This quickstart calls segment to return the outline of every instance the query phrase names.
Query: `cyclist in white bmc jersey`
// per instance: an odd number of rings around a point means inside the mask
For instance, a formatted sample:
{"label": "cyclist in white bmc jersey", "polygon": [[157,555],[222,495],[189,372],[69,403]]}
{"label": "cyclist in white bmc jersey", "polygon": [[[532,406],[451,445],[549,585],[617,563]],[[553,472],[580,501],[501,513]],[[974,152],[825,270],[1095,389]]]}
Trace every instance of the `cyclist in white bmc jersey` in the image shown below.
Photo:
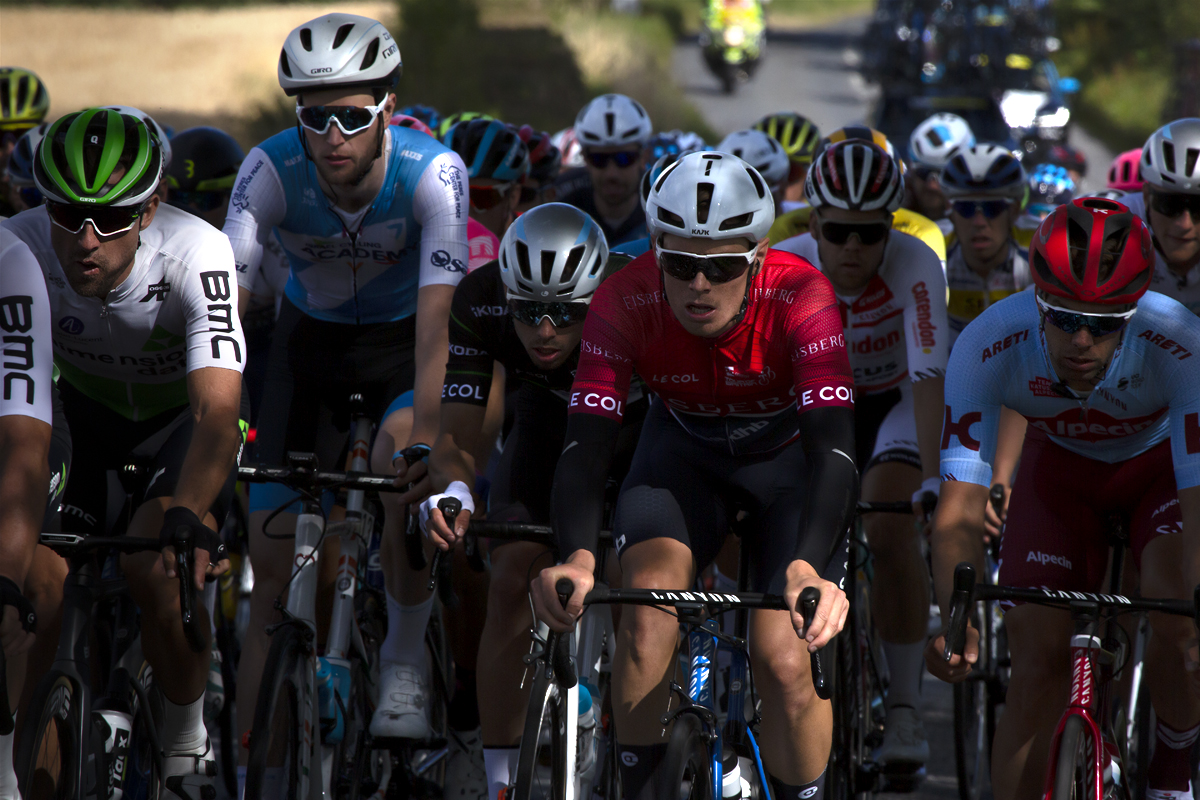
{"label": "cyclist in white bmc jersey", "polygon": [[[257,442],[260,461],[280,464],[287,450],[314,451],[332,468],[340,443],[322,453],[317,435],[322,407],[331,411],[334,424],[345,430],[349,394],[362,393],[370,413],[383,421],[371,457],[373,472],[398,471],[398,480],[419,482],[418,491],[402,497],[386,496],[382,561],[387,580],[389,629],[382,650],[381,694],[371,729],[378,735],[421,737],[427,735],[423,635],[433,602],[423,579],[409,570],[400,542],[404,502],[420,499],[428,482],[422,461],[407,469],[398,451],[433,441],[438,429],[439,396],[448,345],[448,314],[455,286],[467,271],[467,184],[462,159],[418,130],[387,125],[397,102],[391,91],[402,69],[397,45],[381,22],[338,12],[311,21],[290,32],[279,55],[278,80],[287,95],[296,98],[297,127],[271,137],[250,151],[240,169],[224,230],[232,242],[242,286],[252,286],[265,242],[275,232],[291,265],[269,362]],[[262,629],[275,612],[272,604],[289,579],[291,542],[268,539],[261,528],[265,515],[295,495],[258,485],[251,492],[251,550],[256,576],[250,624],[239,673],[239,730],[249,729],[269,639]],[[282,513],[271,528],[287,535],[294,526],[294,516]]]}
{"label": "cyclist in white bmc jersey", "polygon": [[1155,270],[1151,289],[1178,300],[1195,313],[1200,314],[1200,118],[1184,118],[1167,124],[1150,136],[1143,148],[1140,163],[1140,173],[1144,182],[1141,191],[1124,195],[1120,201],[1145,220],[1152,232],[1156,256]]}
{"label": "cyclist in white bmc jersey", "polygon": [[[873,142],[850,139],[828,145],[817,156],[808,174],[805,192],[813,209],[809,233],[783,242],[776,248],[801,255],[822,270],[837,293],[856,390],[855,410],[857,459],[862,475],[862,498],[869,501],[910,500],[938,490],[937,451],[949,333],[945,307],[946,283],[938,255],[918,238],[892,230],[892,217],[904,194],[899,164]],[[912,520],[892,515],[870,515],[863,520],[875,562],[872,602],[890,672],[885,737],[879,759],[887,771],[900,774],[914,773],[928,760],[928,746],[920,718],[920,679],[929,605],[926,568]]]}
{"label": "cyclist in white bmc jersey", "polygon": [[163,173],[163,155],[157,138],[139,118],[106,109],[90,109],[60,118],[42,140],[35,164],[35,181],[48,202],[2,223],[29,246],[41,266],[48,292],[58,385],[68,422],[73,422],[71,479],[64,496],[63,529],[101,535],[108,531],[107,472],[140,455],[150,462],[126,535],[159,539],[164,552],[124,556],[121,561],[132,597],[141,610],[141,642],[164,699],[162,726],[165,788],[181,798],[210,798],[217,766],[202,720],[203,698],[211,651],[192,652],[180,623],[179,594],[171,536],[182,525],[194,531],[195,586],[228,569],[228,559],[217,531],[229,505],[248,407],[242,381],[245,346],[236,310],[234,261],[228,240],[215,228],[180,210],[161,204],[155,191]]}

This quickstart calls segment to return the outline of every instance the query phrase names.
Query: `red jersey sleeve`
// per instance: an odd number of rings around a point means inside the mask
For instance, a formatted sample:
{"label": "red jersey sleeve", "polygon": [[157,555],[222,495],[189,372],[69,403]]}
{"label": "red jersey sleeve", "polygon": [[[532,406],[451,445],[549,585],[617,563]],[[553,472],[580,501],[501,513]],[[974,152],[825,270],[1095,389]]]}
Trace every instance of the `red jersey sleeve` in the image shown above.
{"label": "red jersey sleeve", "polygon": [[[632,263],[602,283],[595,293],[584,324],[580,346],[580,358],[569,400],[568,413],[590,413],[620,421],[625,411],[634,362],[638,354],[636,341],[643,341],[635,333],[642,323],[629,307],[629,296],[638,297],[634,281],[627,280],[633,275]],[[645,310],[635,305],[633,309]]]}
{"label": "red jersey sleeve", "polygon": [[805,285],[790,308],[787,331],[798,411],[802,413],[815,408],[838,406],[853,408],[853,376],[845,346],[844,332],[835,294],[827,278],[806,261],[803,266],[806,277]]}

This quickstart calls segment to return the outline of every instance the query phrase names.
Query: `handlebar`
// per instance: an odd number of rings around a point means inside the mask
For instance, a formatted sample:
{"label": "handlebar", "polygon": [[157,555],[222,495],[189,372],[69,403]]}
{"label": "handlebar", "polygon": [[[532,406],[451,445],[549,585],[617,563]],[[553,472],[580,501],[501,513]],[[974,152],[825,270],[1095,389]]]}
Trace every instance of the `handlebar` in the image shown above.
{"label": "handlebar", "polygon": [[955,568],[953,593],[951,598],[949,623],[947,628],[943,658],[948,662],[952,655],[962,655],[965,646],[966,628],[971,605],[977,600],[1011,600],[1040,605],[1070,609],[1085,608],[1096,613],[1104,609],[1119,613],[1150,611],[1190,617],[1200,630],[1200,585],[1194,588],[1192,600],[1131,598],[1119,595],[1048,589],[1022,588],[1005,586],[977,585],[974,565],[964,561]]}
{"label": "handlebar", "polygon": [[286,467],[276,467],[261,465],[242,466],[237,469],[238,480],[253,483],[278,482],[295,489],[314,489],[335,487],[371,491],[401,493],[408,488],[394,486],[395,476],[380,475],[353,471],[341,472],[317,471],[315,457],[308,459],[308,454],[289,453],[290,466]]}
{"label": "handlebar", "polygon": [[198,653],[203,652],[206,646],[204,634],[199,617],[196,613],[196,594],[193,582],[193,561],[192,557],[193,541],[192,531],[184,526],[179,526],[173,536],[173,543],[176,553],[176,570],[179,582],[181,619],[186,641],[192,651]]}
{"label": "handlebar", "polygon": [[[827,701],[831,695],[831,689],[826,678],[823,662],[822,651],[810,652],[810,663],[814,688],[819,698]],[[820,590],[810,585],[802,591],[798,600],[799,611],[804,619],[804,635],[806,635],[815,615],[816,609],[820,599]]]}
{"label": "handlebar", "polygon": [[1003,518],[1003,510],[1005,495],[1005,487],[1001,484],[995,484],[990,488],[989,495],[989,501],[998,518]]}
{"label": "handlebar", "polygon": [[[548,634],[545,655],[548,665],[552,670],[556,683],[563,688],[569,689],[575,686],[578,682],[575,666],[569,651],[569,635],[551,630]],[[566,578],[559,578],[555,587],[560,604],[565,609],[575,588],[573,582]]]}
{"label": "handlebar", "polygon": [[[454,497],[445,497],[437,502],[437,508],[442,514],[447,526],[452,528],[455,520],[463,508],[460,500]],[[445,553],[440,549],[435,549],[432,560],[432,564],[427,589],[433,592],[442,566],[442,561]]]}
{"label": "handlebar", "polygon": [[913,514],[912,503],[904,501],[881,501],[877,502],[857,501],[855,510],[857,514],[874,513],[884,513]]}

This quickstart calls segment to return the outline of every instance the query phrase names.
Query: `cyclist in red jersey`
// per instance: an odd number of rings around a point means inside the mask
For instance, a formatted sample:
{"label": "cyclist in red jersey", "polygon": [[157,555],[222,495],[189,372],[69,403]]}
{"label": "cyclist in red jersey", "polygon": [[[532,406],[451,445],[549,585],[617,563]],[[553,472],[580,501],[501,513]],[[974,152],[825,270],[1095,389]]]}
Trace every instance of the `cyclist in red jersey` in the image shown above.
{"label": "cyclist in red jersey", "polygon": [[[832,560],[834,580],[845,571],[843,539],[858,491],[854,451],[853,385],[836,300],[828,281],[810,264],[789,254],[768,250],[767,233],[774,216],[770,191],[758,172],[729,154],[702,151],[681,159],[658,176],[646,204],[654,247],[599,287],[584,324],[579,367],[569,400],[569,422],[553,488],[553,519],[564,564],[545,569],[531,585],[536,614],[554,629],[567,631],[581,612],[583,597],[592,586],[604,484],[634,369],[655,394],[616,512],[614,531],[625,587],[685,590],[721,548],[731,511],[748,510],[753,534],[742,543],[749,551],[754,589],[784,594],[792,608],[805,586],[819,587],[822,599],[805,643],[798,613],[754,612],[749,644],[762,706],[761,753],[778,797],[819,798],[832,736],[832,708],[814,695],[805,651],[819,650],[842,628],[849,604],[837,584],[821,577]],[[626,798],[663,797],[653,778],[666,749],[659,720],[677,640],[677,621],[654,609],[630,607],[621,614],[613,667],[614,711]],[[576,586],[566,610],[557,601],[555,583],[565,576]]]}

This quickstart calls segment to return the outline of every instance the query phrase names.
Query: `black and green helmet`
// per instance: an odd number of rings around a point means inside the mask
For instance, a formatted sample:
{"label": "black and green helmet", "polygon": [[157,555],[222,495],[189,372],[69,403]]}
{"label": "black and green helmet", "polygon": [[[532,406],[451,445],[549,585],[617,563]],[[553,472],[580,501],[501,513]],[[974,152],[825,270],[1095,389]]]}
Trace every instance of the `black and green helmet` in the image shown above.
{"label": "black and green helmet", "polygon": [[35,185],[49,201],[69,204],[115,206],[135,206],[143,204],[154,192],[162,175],[163,159],[161,147],[144,122],[133,116],[106,109],[93,108],[63,116],[51,125],[38,149],[34,171]]}

